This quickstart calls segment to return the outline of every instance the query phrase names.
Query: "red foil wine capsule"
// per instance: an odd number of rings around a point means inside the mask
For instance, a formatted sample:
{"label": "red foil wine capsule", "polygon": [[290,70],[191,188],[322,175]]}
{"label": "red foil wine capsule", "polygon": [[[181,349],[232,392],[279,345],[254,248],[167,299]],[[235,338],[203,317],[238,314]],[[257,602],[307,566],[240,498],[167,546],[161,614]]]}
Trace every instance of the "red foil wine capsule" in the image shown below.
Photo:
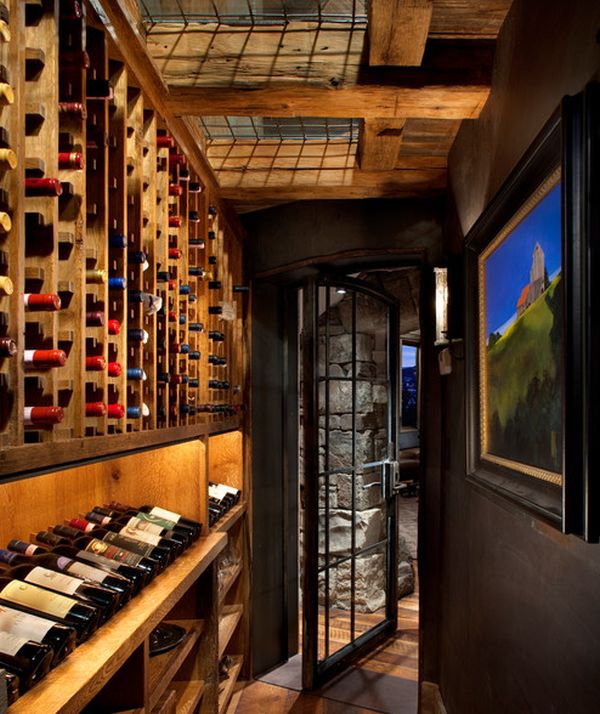
{"label": "red foil wine capsule", "polygon": [[92,402],[86,403],[85,412],[87,417],[103,417],[106,413],[106,405],[102,402]]}
{"label": "red foil wine capsule", "polygon": [[57,424],[63,421],[64,417],[64,411],[62,407],[56,406],[26,406],[24,409],[24,421],[26,426],[37,425],[41,425],[39,426]]}
{"label": "red foil wine capsule", "polygon": [[88,356],[85,361],[87,371],[103,371],[106,367],[106,360],[101,356]]}
{"label": "red foil wine capsule", "polygon": [[114,418],[119,419],[125,417],[125,407],[121,404],[108,404],[107,407],[107,413],[109,418]]}
{"label": "red foil wine capsule", "polygon": [[111,335],[118,335],[120,331],[120,323],[117,319],[112,319],[108,321],[108,334]]}
{"label": "red foil wine capsule", "polygon": [[24,306],[32,310],[47,311],[61,310],[61,298],[56,294],[30,294],[26,293],[24,296]]}
{"label": "red foil wine capsule", "polygon": [[24,350],[24,365],[31,367],[44,368],[65,366],[67,360],[66,353],[62,350],[52,349],[50,350]]}
{"label": "red foil wine capsule", "polygon": [[122,372],[122,368],[120,363],[116,362],[108,362],[108,375],[111,377],[119,377]]}

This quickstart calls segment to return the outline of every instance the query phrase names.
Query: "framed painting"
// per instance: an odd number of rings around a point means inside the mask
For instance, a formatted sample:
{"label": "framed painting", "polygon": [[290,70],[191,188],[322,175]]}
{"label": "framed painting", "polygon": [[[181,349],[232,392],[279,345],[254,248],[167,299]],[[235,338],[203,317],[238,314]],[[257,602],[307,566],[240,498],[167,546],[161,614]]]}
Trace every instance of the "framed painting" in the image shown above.
{"label": "framed painting", "polygon": [[466,237],[467,281],[467,454],[469,479],[540,515],[564,531],[598,542],[600,529],[600,459],[594,446],[600,439],[600,291],[594,289],[600,267],[600,85],[591,82],[580,94],[565,98]]}
{"label": "framed painting", "polygon": [[558,111],[550,120],[467,236],[467,246],[468,468],[469,478],[541,514],[556,525],[562,524],[562,504],[565,408],[564,395],[565,359],[564,313],[565,237],[563,218],[565,192],[562,155],[562,115]]}

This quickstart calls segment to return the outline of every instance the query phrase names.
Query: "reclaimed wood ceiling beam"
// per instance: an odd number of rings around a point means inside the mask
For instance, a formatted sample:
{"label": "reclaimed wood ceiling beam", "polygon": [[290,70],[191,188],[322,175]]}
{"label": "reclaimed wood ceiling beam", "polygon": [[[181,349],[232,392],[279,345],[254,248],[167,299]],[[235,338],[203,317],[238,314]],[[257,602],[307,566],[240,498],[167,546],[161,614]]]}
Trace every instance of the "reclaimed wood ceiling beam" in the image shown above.
{"label": "reclaimed wood ceiling beam", "polygon": [[436,195],[442,192],[446,186],[446,170],[433,168],[419,169],[403,169],[391,171],[363,171],[359,169],[295,169],[239,170],[222,170],[218,172],[221,195],[225,198],[233,200],[250,201],[259,200],[267,202],[286,200],[327,199],[335,198],[341,199],[383,197],[400,197]]}
{"label": "reclaimed wood ceiling beam", "polygon": [[403,133],[406,120],[402,119],[365,119],[362,124],[359,139],[359,162],[362,170],[392,170],[396,167],[399,157],[403,139]]}
{"label": "reclaimed wood ceiling beam", "polygon": [[373,66],[384,65],[409,66],[419,66],[422,61],[431,23],[434,0],[369,0],[368,8],[369,64]]}

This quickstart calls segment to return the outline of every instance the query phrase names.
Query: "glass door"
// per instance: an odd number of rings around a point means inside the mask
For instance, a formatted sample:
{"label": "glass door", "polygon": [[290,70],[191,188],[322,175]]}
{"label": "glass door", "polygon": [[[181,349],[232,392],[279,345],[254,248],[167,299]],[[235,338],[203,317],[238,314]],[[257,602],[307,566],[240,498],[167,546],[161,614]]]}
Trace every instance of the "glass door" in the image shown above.
{"label": "glass door", "polygon": [[308,280],[304,286],[302,317],[302,440],[304,474],[302,495],[304,514],[303,541],[303,687],[317,688],[397,628],[397,535],[396,496],[398,484],[398,352],[399,338],[397,305],[393,298],[357,280],[320,277]]}

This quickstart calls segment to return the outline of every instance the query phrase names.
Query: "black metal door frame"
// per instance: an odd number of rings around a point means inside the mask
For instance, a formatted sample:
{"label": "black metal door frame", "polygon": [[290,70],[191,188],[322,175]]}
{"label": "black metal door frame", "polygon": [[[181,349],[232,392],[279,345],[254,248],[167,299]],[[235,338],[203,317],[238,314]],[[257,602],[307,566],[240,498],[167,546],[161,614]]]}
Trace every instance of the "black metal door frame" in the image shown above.
{"label": "black metal door frame", "polygon": [[[303,625],[303,688],[312,689],[322,685],[387,636],[397,630],[397,515],[396,500],[398,472],[397,467],[400,421],[400,383],[398,371],[399,359],[399,322],[398,305],[394,298],[364,282],[344,277],[330,277],[322,275],[305,279],[303,293],[303,355],[302,360],[303,382],[302,388],[304,448],[304,520]],[[318,658],[319,578],[318,548],[319,544],[319,457],[318,431],[319,427],[319,354],[318,293],[319,287],[339,287],[367,294],[385,303],[389,310],[388,343],[388,463],[382,463],[385,501],[387,505],[386,522],[387,555],[386,560],[386,615],[383,621],[320,662]],[[357,468],[353,460],[352,473]],[[350,618],[354,622],[354,607]]]}

